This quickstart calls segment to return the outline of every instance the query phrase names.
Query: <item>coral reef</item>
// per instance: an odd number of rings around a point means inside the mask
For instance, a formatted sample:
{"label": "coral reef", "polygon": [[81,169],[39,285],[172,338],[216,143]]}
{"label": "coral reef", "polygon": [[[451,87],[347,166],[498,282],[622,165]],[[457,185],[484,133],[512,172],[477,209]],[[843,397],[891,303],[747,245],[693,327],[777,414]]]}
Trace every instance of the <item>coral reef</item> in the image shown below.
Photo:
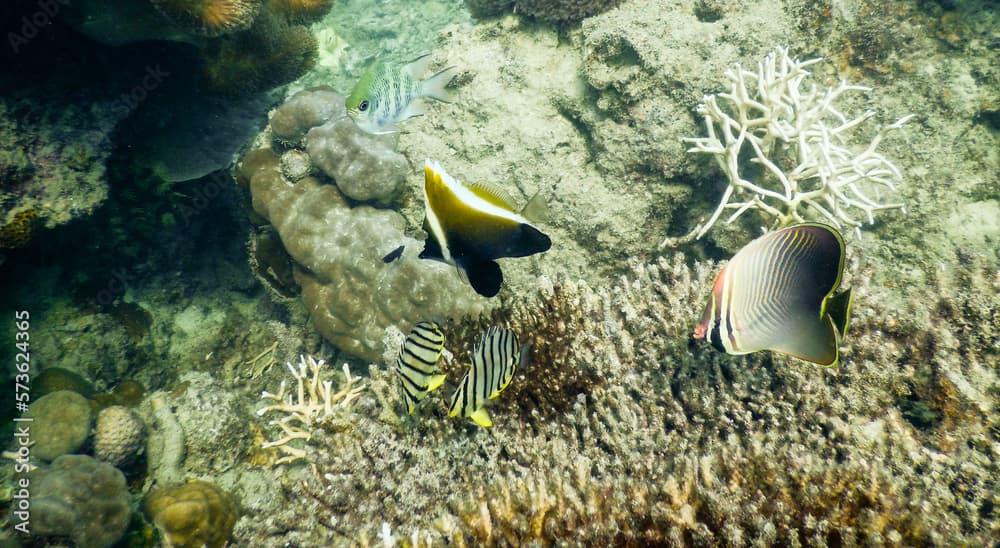
{"label": "coral reef", "polygon": [[[519,403],[507,396],[490,410],[498,425],[488,432],[445,421],[442,399],[413,423],[374,422],[378,402],[394,396],[391,373],[372,367],[374,398],[363,395],[353,409],[358,418],[316,423],[305,459],[313,466],[283,479],[286,498],[310,502],[268,522],[284,531],[280,541],[306,544],[373,543],[388,536],[415,544],[502,545],[577,543],[592,544],[762,544],[820,543],[979,544],[1000,531],[995,463],[1000,454],[1000,430],[996,430],[997,348],[994,337],[965,339],[952,326],[996,326],[1000,305],[1000,282],[994,266],[973,262],[962,267],[966,287],[941,286],[911,301],[937,300],[936,312],[928,319],[882,307],[881,290],[868,284],[867,265],[851,265],[859,308],[839,368],[825,369],[764,352],[735,358],[691,342],[690,332],[708,295],[715,265],[687,266],[681,255],[649,265],[636,265],[611,288],[600,289],[562,279],[542,281],[541,294],[507,304],[511,328],[543,345],[550,339],[562,348],[533,351],[531,365],[518,373],[508,390],[537,384],[535,393],[520,389],[517,399],[542,401]],[[915,389],[911,396],[947,418],[928,428],[909,424],[899,398]],[[544,386],[553,373],[581,377],[580,388],[546,397]],[[476,323],[452,327],[448,345],[477,328]],[[914,340],[928,341],[916,354],[909,350]],[[534,318],[514,311],[534,308]]]}
{"label": "coral reef", "polygon": [[300,145],[301,140],[311,128],[320,126],[333,119],[346,116],[346,110],[344,106],[344,97],[331,88],[325,87],[318,87],[299,91],[277,108],[272,111],[269,117],[269,121],[272,134],[276,140],[285,145],[296,147]]}
{"label": "coral reef", "polygon": [[239,514],[236,502],[226,493],[213,484],[205,481],[195,480],[179,486],[159,488],[149,493],[144,502],[144,511],[157,526],[164,538],[166,545],[178,548],[221,548],[226,545]]}
{"label": "coral reef", "polygon": [[123,474],[113,466],[82,455],[65,455],[56,459],[48,466],[34,471],[31,481],[31,530],[33,535],[40,537],[53,536],[70,538],[76,545],[99,548],[111,546],[121,538],[128,526],[131,514],[131,500]]}
{"label": "coral reef", "polygon": [[116,405],[102,409],[97,416],[93,442],[94,456],[99,460],[120,467],[131,462],[145,446],[145,425],[140,417],[132,410],[123,406]]}
{"label": "coral reef", "polygon": [[517,0],[516,5],[517,11],[544,21],[558,23],[576,22],[612,8],[622,0]]}
{"label": "coral reef", "polygon": [[495,16],[511,10],[550,23],[573,23],[612,8],[621,2],[620,0],[465,0],[465,6],[474,17],[484,17]]}
{"label": "coral reef", "polygon": [[402,190],[404,179],[410,170],[406,158],[395,151],[391,145],[393,140],[392,135],[380,136],[370,135],[359,130],[351,119],[344,117],[310,130],[306,137],[306,151],[312,164],[334,180],[342,193],[350,199],[358,201],[371,201],[384,204],[392,202]]}
{"label": "coral reef", "polygon": [[290,21],[301,24],[309,24],[314,23],[322,19],[330,10],[335,0],[268,0],[269,9],[274,12],[282,15]]}
{"label": "coral reef", "polygon": [[182,393],[174,395],[168,402],[173,408],[173,414],[183,431],[184,451],[184,471],[195,474],[221,473],[229,469],[246,456],[250,446],[250,435],[247,416],[243,411],[243,403],[238,394],[232,392],[213,390],[218,380],[206,372],[188,372],[178,379],[183,389]]}
{"label": "coral reef", "polygon": [[217,92],[234,95],[246,95],[267,90],[294,80],[313,66],[317,53],[317,45],[314,37],[305,25],[323,16],[333,4],[329,1],[253,0],[140,0],[136,2],[105,2],[94,0],[83,0],[65,8],[65,18],[74,29],[100,42],[119,45],[148,40],[164,40],[194,44],[201,59],[200,66],[210,86]]}
{"label": "coral reef", "polygon": [[[479,312],[486,304],[445,265],[416,258],[424,243],[405,234],[406,219],[395,211],[363,205],[353,206],[347,198],[385,200],[398,196],[407,164],[406,159],[362,134],[348,119],[338,119],[342,111],[343,99],[324,89],[302,91],[273,113],[272,122],[278,123],[272,149],[266,145],[249,151],[236,169],[236,182],[250,187],[253,209],[260,222],[272,225],[292,262],[292,272],[313,325],[327,339],[348,353],[374,361],[382,353],[382,332],[390,325],[404,330],[422,319],[455,317]],[[336,184],[332,186],[313,176],[302,176],[298,169],[284,171],[302,179],[286,178],[281,169],[284,157],[296,156],[284,165],[307,163],[300,148],[285,149],[280,160],[274,151],[300,141],[305,134],[305,154],[309,164],[328,171]],[[404,250],[398,261],[385,262],[382,258],[402,245]],[[275,286],[267,281],[279,294],[289,294],[287,280]],[[325,126],[307,127],[333,117]],[[335,98],[337,107],[331,108],[330,100]],[[261,264],[259,257],[251,261]]]}
{"label": "coral reef", "polygon": [[33,418],[32,438],[33,442],[32,455],[43,460],[50,461],[60,456],[77,451],[84,443],[89,435],[93,420],[90,404],[87,399],[75,392],[67,390],[60,390],[46,395],[36,400],[30,405],[28,415]]}
{"label": "coral reef", "polygon": [[223,36],[212,42],[204,50],[204,73],[208,84],[214,91],[225,94],[242,95],[261,92],[291,81],[301,76],[314,65],[317,54],[317,41],[307,27],[290,24],[282,18],[265,12],[256,18],[252,26],[247,30]]}
{"label": "coral reef", "polygon": [[[778,47],[760,62],[755,73],[738,65],[726,73],[730,83],[730,92],[706,96],[696,110],[704,119],[708,137],[684,139],[695,146],[688,151],[713,155],[728,178],[728,184],[719,205],[709,219],[693,229],[688,238],[700,238],[713,226],[725,209],[736,210],[724,221],[729,224],[748,211],[759,211],[767,220],[768,228],[772,230],[810,219],[826,222],[840,229],[853,229],[859,238],[863,222],[874,223],[874,212],[892,209],[906,210],[902,203],[878,202],[880,190],[895,191],[894,182],[903,179],[897,167],[875,149],[889,131],[899,129],[912,115],[906,116],[883,128],[859,151],[851,150],[851,133],[876,114],[870,110],[851,120],[835,106],[845,92],[870,90],[842,81],[837,87],[820,90],[814,83],[807,89],[800,89],[811,73],[804,68],[821,61],[817,59],[802,61],[789,57],[787,48]],[[863,212],[865,217],[860,221],[851,210]]]}
{"label": "coral reef", "polygon": [[315,421],[326,419],[335,413],[347,408],[364,390],[364,384],[354,385],[358,378],[351,375],[347,364],[343,365],[343,381],[337,392],[333,392],[333,380],[324,379],[322,372],[325,362],[309,356],[301,356],[297,368],[290,363],[285,363],[296,383],[294,394],[286,390],[286,381],[282,381],[278,392],[274,394],[264,391],[261,395],[262,400],[276,402],[257,410],[257,416],[263,416],[271,412],[283,413],[284,417],[270,422],[281,429],[282,437],[276,440],[261,444],[261,450],[276,448],[284,455],[274,460],[273,465],[291,462],[305,457],[305,450],[289,444],[295,440],[309,441]]}
{"label": "coral reef", "polygon": [[245,29],[251,25],[260,7],[260,0],[149,0],[155,8],[176,24],[197,34],[208,36],[215,36]]}
{"label": "coral reef", "polygon": [[28,243],[39,227],[52,228],[93,212],[108,197],[104,163],[110,153],[109,133],[118,120],[128,112],[105,102],[63,104],[50,94],[37,91],[20,98],[17,93],[5,93],[0,100],[0,173],[7,175],[0,184],[0,249],[22,247]]}

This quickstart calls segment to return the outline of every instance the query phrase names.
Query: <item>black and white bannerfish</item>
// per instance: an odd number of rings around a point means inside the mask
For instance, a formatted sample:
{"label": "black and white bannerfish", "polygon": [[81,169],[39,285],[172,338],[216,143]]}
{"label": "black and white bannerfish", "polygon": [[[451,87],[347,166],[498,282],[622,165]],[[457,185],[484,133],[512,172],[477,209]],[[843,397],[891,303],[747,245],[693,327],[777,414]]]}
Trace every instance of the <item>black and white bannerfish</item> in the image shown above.
{"label": "black and white bannerfish", "polygon": [[518,352],[517,336],[507,328],[491,327],[480,340],[473,351],[472,363],[451,399],[449,416],[454,417],[460,416],[469,418],[482,427],[491,427],[493,423],[485,408],[486,401],[497,397],[508,385],[512,379],[516,368],[522,357]]}
{"label": "black and white bannerfish", "polygon": [[444,334],[436,323],[429,321],[421,321],[414,326],[403,343],[396,361],[396,371],[400,379],[401,392],[409,414],[413,413],[416,407],[429,393],[442,385],[446,377],[437,366],[444,344]]}
{"label": "black and white bannerfish", "polygon": [[839,358],[838,345],[848,326],[852,294],[850,289],[835,293],[840,285],[845,259],[845,246],[842,236],[833,228],[822,224],[808,223],[789,227],[764,235],[742,248],[719,273],[712,291],[712,296],[694,333],[695,339],[708,339],[717,350],[736,355],[765,350],[781,352],[803,360],[830,366],[837,365]]}
{"label": "black and white bannerfish", "polygon": [[544,207],[537,196],[518,212],[508,194],[488,184],[478,183],[472,184],[460,182],[448,175],[438,163],[427,160],[425,164],[425,177],[424,192],[426,215],[424,227],[428,234],[424,249],[420,254],[420,258],[436,260],[457,266],[478,294],[491,298],[498,293],[503,279],[501,268],[494,260],[506,257],[523,257],[546,251],[551,247],[551,239],[524,216],[528,209],[537,210]]}

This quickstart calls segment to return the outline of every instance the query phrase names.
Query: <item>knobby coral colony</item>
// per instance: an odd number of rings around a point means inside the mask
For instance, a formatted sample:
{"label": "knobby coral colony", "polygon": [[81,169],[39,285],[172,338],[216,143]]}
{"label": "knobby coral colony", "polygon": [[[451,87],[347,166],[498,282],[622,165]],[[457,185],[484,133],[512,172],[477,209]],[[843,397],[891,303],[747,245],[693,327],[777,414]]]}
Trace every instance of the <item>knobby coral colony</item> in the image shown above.
{"label": "knobby coral colony", "polygon": [[[908,115],[881,129],[860,153],[849,149],[849,136],[874,115],[872,110],[850,120],[834,104],[842,94],[851,91],[870,91],[864,87],[841,82],[837,87],[820,90],[814,83],[807,89],[799,89],[811,73],[805,69],[821,59],[802,61],[789,57],[787,48],[779,47],[759,63],[755,73],[738,65],[725,73],[730,85],[730,92],[706,96],[697,111],[703,116],[708,136],[684,139],[694,145],[689,151],[713,155],[728,179],[728,185],[717,207],[708,220],[697,226],[686,237],[666,239],[661,246],[676,245],[704,236],[726,210],[735,210],[725,221],[729,224],[748,211],[757,210],[769,219],[771,230],[811,219],[831,224],[838,229],[853,229],[858,237],[863,222],[874,223],[875,212],[891,209],[906,210],[902,203],[882,202],[878,198],[880,187],[893,192],[895,181],[901,178],[899,170],[875,149],[888,132],[899,128],[914,115]],[[763,170],[756,183],[746,178],[747,166],[740,164],[748,153]],[[864,217],[859,219],[851,209],[860,210]]]}

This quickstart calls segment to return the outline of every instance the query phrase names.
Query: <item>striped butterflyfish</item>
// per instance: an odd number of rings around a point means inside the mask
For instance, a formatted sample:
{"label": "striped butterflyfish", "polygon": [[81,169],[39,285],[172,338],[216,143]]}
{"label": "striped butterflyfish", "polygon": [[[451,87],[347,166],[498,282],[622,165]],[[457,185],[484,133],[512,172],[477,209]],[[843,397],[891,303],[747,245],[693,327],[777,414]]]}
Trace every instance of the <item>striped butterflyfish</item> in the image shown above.
{"label": "striped butterflyfish", "polygon": [[414,326],[403,343],[396,361],[396,371],[399,377],[401,390],[409,414],[413,413],[416,407],[429,393],[442,385],[446,377],[437,366],[444,344],[444,334],[436,323],[429,321],[421,321]]}
{"label": "striped butterflyfish", "polygon": [[842,237],[835,229],[822,224],[808,223],[789,227],[764,235],[742,248],[719,273],[712,290],[712,296],[694,333],[696,339],[707,339],[720,351],[736,355],[765,350],[781,352],[803,360],[830,366],[837,365],[839,340],[847,330],[852,294],[850,289],[837,293],[844,267],[845,245]]}
{"label": "striped butterflyfish", "polygon": [[508,328],[491,327],[474,348],[471,365],[451,399],[449,415],[453,417],[461,416],[469,418],[482,427],[491,427],[493,423],[485,408],[486,401],[495,398],[505,389],[512,379],[520,358],[516,335]]}
{"label": "striped butterflyfish", "polygon": [[424,227],[428,236],[420,258],[436,260],[455,266],[468,280],[476,292],[486,297],[493,297],[498,293],[503,279],[502,271],[495,259],[506,257],[523,257],[546,251],[551,247],[551,239],[535,226],[523,215],[527,209],[539,207],[538,194],[521,210],[517,212],[508,194],[488,184],[480,183],[471,184],[460,182],[450,176],[435,162],[427,160],[425,164],[425,177],[424,192],[426,215]]}

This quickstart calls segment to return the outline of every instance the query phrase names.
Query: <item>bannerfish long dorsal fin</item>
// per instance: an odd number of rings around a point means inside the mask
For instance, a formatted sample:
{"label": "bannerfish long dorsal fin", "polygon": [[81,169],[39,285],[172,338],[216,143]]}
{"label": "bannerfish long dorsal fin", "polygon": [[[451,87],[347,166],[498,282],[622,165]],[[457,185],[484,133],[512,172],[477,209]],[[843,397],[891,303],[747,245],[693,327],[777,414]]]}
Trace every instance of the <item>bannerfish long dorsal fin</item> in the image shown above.
{"label": "bannerfish long dorsal fin", "polygon": [[773,350],[822,365],[832,365],[838,361],[839,326],[846,328],[851,296],[833,298],[833,308],[828,307],[827,303],[840,283],[844,262],[844,242],[839,233],[827,225],[808,223],[790,227],[762,236],[741,249],[722,270],[713,288],[713,296],[694,335],[707,338],[730,354],[742,354],[763,350]]}
{"label": "bannerfish long dorsal fin", "polygon": [[462,183],[475,195],[492,204],[512,212],[517,211],[514,200],[507,191],[491,183],[486,182]]}

